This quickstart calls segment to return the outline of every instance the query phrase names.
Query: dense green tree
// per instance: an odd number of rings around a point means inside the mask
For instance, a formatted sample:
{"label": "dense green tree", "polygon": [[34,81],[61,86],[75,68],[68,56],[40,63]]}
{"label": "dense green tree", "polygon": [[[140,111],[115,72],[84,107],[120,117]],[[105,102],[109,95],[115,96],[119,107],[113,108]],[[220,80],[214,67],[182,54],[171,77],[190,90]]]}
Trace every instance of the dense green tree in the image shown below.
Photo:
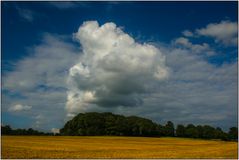
{"label": "dense green tree", "polygon": [[166,133],[165,126],[158,124],[157,127],[157,131],[159,136],[166,136]]}
{"label": "dense green tree", "polygon": [[177,124],[176,132],[176,136],[179,137],[185,137],[185,134],[186,130],[184,126],[179,124],[178,126]]}
{"label": "dense green tree", "polygon": [[8,125],[4,126],[1,126],[1,134],[4,135],[52,135],[51,133],[47,133],[41,132],[31,129],[33,128],[26,129],[28,130],[24,129],[10,129],[12,128]]}
{"label": "dense green tree", "polygon": [[193,125],[193,124],[189,124],[189,126],[188,124],[185,130],[185,136],[191,138],[199,138],[199,133],[197,129],[198,128]]}
{"label": "dense green tree", "polygon": [[170,136],[172,137],[176,134],[173,132],[175,132],[174,128],[174,124],[170,121],[169,120],[165,126],[165,132],[166,136]]}
{"label": "dense green tree", "polygon": [[8,135],[12,133],[12,130],[10,126],[8,125],[4,126],[1,126],[1,133],[4,135]]}
{"label": "dense green tree", "polygon": [[204,125],[203,128],[203,133],[202,138],[208,139],[212,139],[215,138],[215,128],[212,127],[208,125]]}
{"label": "dense green tree", "polygon": [[30,127],[27,131],[27,134],[30,135],[38,134],[36,131],[34,134],[34,130],[31,128]]}
{"label": "dense green tree", "polygon": [[63,135],[104,135],[135,136],[154,136],[158,135],[157,128],[157,124],[152,122],[153,121],[143,118],[134,116],[128,117],[127,117],[120,115],[115,115],[111,113],[101,113],[89,112],[91,113],[80,114],[75,117],[71,120],[66,123],[64,127],[59,131]]}
{"label": "dense green tree", "polygon": [[231,127],[228,133],[228,138],[232,140],[238,140],[238,128],[236,127]]}
{"label": "dense green tree", "polygon": [[196,126],[196,127],[198,134],[198,138],[203,138],[203,126],[200,125]]}
{"label": "dense green tree", "polygon": [[[60,131],[61,135],[106,135],[129,136],[175,136],[174,124],[170,121],[167,122],[165,126],[155,123],[148,119],[135,116],[126,117],[121,115],[116,115],[108,112],[102,113],[91,112],[86,114],[81,113],[79,114],[71,120],[66,123],[64,127]],[[178,125],[176,131],[176,136],[181,137],[197,138],[210,139],[217,139],[228,140],[229,138],[228,134],[222,131],[221,128],[214,128],[208,125],[202,126],[201,125],[195,126],[192,124],[190,124],[185,127],[182,125]],[[230,139],[235,138],[236,132],[234,132],[238,129],[233,128],[230,132]]]}
{"label": "dense green tree", "polygon": [[225,136],[224,133],[220,127],[217,127],[214,131],[214,138],[217,139],[221,139]]}

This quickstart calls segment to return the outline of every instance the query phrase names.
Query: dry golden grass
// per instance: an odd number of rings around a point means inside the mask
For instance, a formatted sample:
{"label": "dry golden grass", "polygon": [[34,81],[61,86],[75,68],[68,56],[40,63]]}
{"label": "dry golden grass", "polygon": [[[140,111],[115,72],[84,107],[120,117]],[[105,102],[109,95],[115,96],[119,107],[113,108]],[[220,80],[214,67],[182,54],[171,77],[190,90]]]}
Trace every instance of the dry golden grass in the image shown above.
{"label": "dry golden grass", "polygon": [[229,142],[208,140],[201,140],[181,138],[155,138],[133,137],[110,137],[106,136],[98,137],[93,137],[49,136],[2,136],[2,158],[28,158],[26,159],[35,158],[237,158],[237,142]]}

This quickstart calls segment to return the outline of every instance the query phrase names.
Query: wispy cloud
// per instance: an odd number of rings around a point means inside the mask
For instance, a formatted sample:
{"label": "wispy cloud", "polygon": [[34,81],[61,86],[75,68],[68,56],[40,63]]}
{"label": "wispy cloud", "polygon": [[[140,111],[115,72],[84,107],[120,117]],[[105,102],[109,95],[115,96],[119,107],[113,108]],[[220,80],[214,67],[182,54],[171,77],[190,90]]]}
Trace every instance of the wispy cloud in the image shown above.
{"label": "wispy cloud", "polygon": [[16,6],[16,8],[20,17],[21,17],[27,21],[31,22],[35,19],[34,18],[35,13],[32,11],[28,9],[22,8],[18,6]]}
{"label": "wispy cloud", "polygon": [[9,108],[10,113],[11,112],[15,112],[24,111],[32,109],[32,106],[25,105],[19,104],[17,104]]}
{"label": "wispy cloud", "polygon": [[193,32],[192,32],[188,30],[185,30],[181,33],[186,37],[193,37],[194,36]]}

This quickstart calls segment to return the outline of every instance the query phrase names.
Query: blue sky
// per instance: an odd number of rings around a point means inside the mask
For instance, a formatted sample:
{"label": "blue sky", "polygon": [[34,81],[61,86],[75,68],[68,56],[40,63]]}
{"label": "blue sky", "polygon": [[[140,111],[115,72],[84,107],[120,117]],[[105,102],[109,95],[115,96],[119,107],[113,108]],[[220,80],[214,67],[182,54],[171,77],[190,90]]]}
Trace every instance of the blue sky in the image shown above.
{"label": "blue sky", "polygon": [[[174,38],[180,36],[181,32],[186,29],[193,29],[204,26],[212,22],[218,22],[222,20],[226,20],[237,21],[237,2],[153,2],[149,3],[145,2],[123,2],[119,3],[115,2],[100,2],[96,3],[92,2],[76,2],[73,6],[69,6],[69,8],[61,9],[47,3],[41,2],[19,2],[3,2],[2,7],[2,15],[3,21],[2,32],[4,40],[3,43],[3,51],[4,49],[3,59],[6,60],[18,59],[26,54],[26,47],[39,43],[40,35],[45,32],[69,35],[76,31],[83,22],[89,20],[96,20],[101,24],[112,21],[119,26],[125,26],[125,31],[135,37],[139,37],[139,40],[154,41],[162,41],[168,43]],[[32,17],[32,20],[25,19],[19,15],[19,10],[29,10]],[[15,47],[11,47],[13,43]]]}
{"label": "blue sky", "polygon": [[[237,111],[237,67],[237,29],[237,2],[2,2],[2,73],[3,79],[2,96],[2,123],[11,125],[15,127],[31,127],[43,130],[48,130],[61,127],[70,115],[85,111],[110,111],[126,115],[134,114],[150,118],[158,122],[163,123],[167,120],[185,124],[189,122],[201,124],[209,124],[226,128],[237,124],[237,114],[233,111]],[[157,85],[156,89],[135,86],[126,91],[131,100],[126,99],[115,87],[128,87],[125,83],[133,83],[129,80],[124,81],[117,79],[104,79],[106,84],[101,84],[109,88],[112,97],[106,96],[96,96],[103,91],[95,90],[99,87],[95,83],[87,84],[81,81],[82,75],[77,78],[69,73],[70,69],[85,63],[89,63],[89,68],[93,65],[90,59],[80,57],[88,53],[85,41],[95,43],[92,39],[82,36],[79,28],[84,29],[82,24],[87,21],[97,21],[98,27],[103,26],[108,22],[113,22],[123,33],[109,32],[118,36],[124,33],[134,39],[135,43],[147,48],[146,43],[152,45],[160,50],[156,52],[157,58],[166,60],[153,62],[160,66],[163,73],[167,71],[168,75],[156,82],[153,78],[142,79],[140,83],[148,83],[153,86]],[[75,107],[82,105],[77,103],[69,109],[69,98],[71,94],[92,96],[98,100],[87,104],[84,109]],[[120,75],[130,79],[137,71],[132,69],[133,75],[129,76],[121,69]],[[115,80],[120,86],[109,86],[106,80]],[[91,68],[92,78],[98,76],[95,68]],[[96,23],[90,23],[84,27],[96,26]],[[104,52],[123,52],[123,50],[112,50]],[[144,61],[139,62],[138,69],[143,66]],[[105,107],[101,104],[111,104],[111,107]],[[124,64],[131,64],[124,58]],[[87,85],[95,86],[96,88],[87,88]],[[212,99],[216,100],[222,98],[213,104]],[[79,82],[82,86],[73,86]],[[212,100],[208,99],[203,95],[208,95]],[[132,48],[137,52],[142,53],[136,48]],[[182,111],[177,117],[178,110]],[[104,41],[111,37],[106,36]],[[115,41],[110,38],[108,42]],[[140,76],[150,75],[145,73]],[[69,83],[67,79],[74,81]],[[170,88],[173,84],[176,88]],[[73,92],[73,88],[79,89]],[[178,98],[171,100],[173,96]],[[198,96],[199,92],[204,94]],[[186,96],[180,97],[182,93]],[[129,50],[124,50],[125,54]],[[201,91],[196,87],[201,87]],[[112,98],[113,96],[122,98]],[[153,73],[158,71],[149,71]],[[191,94],[192,98],[188,99]],[[191,101],[195,97],[195,101]]]}

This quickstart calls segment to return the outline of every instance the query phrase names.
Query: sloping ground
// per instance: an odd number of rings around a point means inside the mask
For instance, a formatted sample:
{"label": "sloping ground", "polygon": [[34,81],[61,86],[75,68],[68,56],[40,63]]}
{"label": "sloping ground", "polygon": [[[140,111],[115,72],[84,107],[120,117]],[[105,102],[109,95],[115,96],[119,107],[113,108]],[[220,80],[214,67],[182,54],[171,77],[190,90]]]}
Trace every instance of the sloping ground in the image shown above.
{"label": "sloping ground", "polygon": [[110,137],[104,136],[100,137],[58,136],[2,136],[2,158],[76,158],[237,158],[237,142],[231,142],[208,140],[202,140],[178,138],[157,138],[135,137]]}

